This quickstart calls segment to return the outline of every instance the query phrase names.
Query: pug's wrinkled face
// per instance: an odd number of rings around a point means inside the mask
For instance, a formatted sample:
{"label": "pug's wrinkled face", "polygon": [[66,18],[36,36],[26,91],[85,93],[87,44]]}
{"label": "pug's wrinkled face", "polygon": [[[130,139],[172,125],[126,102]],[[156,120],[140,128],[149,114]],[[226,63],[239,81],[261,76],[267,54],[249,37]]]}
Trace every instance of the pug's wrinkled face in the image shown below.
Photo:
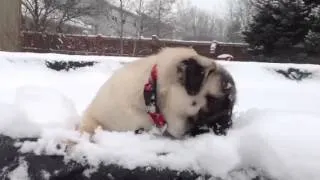
{"label": "pug's wrinkled face", "polygon": [[[194,136],[212,131],[217,135],[226,135],[228,129],[232,127],[232,116],[234,105],[236,101],[236,86],[233,78],[229,72],[221,66],[217,69],[216,73],[218,77],[219,75],[220,90],[223,95],[217,96],[213,93],[207,93],[206,98],[206,106],[200,109],[197,115],[191,118],[195,119],[194,124],[188,133],[192,136]],[[209,83],[209,89],[213,89],[215,87],[210,87]]]}
{"label": "pug's wrinkled face", "polygon": [[233,108],[236,98],[236,90],[234,81],[232,77],[222,66],[215,63],[214,60],[208,59],[202,59],[202,57],[194,57],[182,61],[177,68],[179,82],[184,88],[191,102],[189,105],[191,110],[186,118],[185,127],[185,135],[189,135],[193,136],[207,132],[211,129],[215,134],[220,135],[226,134],[227,129],[231,127],[232,123],[231,117]]}

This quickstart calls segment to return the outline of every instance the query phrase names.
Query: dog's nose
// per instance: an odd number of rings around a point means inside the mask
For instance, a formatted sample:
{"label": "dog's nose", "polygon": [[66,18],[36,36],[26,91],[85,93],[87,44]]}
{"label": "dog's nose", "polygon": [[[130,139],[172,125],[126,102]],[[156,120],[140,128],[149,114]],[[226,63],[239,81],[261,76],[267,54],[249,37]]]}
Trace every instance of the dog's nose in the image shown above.
{"label": "dog's nose", "polygon": [[206,115],[204,114],[208,113],[208,107],[206,106],[201,108],[200,108],[198,112],[198,117],[200,115],[201,116]]}
{"label": "dog's nose", "polygon": [[[189,116],[188,121],[193,125],[199,125],[203,123],[204,123],[203,120],[204,119],[205,119],[208,113],[207,108],[200,108],[198,112],[195,116],[191,117],[190,118]],[[189,118],[191,119],[189,121]]]}

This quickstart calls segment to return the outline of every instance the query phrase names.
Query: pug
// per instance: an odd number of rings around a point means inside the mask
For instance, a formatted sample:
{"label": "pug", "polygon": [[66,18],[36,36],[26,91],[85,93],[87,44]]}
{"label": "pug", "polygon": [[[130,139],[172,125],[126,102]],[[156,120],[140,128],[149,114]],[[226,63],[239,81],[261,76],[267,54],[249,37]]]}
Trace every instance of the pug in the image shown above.
{"label": "pug", "polygon": [[187,47],[164,47],[156,54],[141,58],[125,65],[114,72],[112,76],[101,86],[97,93],[83,113],[79,128],[80,132],[85,133],[94,134],[95,130],[100,126],[103,130],[120,132],[129,131],[133,131],[137,132],[141,130],[180,139],[188,135],[192,135],[199,134],[197,129],[206,124],[214,124],[217,118],[211,117],[219,111],[214,105],[218,99],[224,99],[232,91],[234,84],[226,83],[226,71],[212,59],[198,54],[194,49]]}

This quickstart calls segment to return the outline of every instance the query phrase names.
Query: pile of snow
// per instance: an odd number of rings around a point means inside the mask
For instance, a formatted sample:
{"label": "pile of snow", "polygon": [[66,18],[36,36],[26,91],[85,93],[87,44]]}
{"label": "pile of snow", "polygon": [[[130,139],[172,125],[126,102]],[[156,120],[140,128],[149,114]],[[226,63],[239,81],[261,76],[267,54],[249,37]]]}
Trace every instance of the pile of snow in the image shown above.
{"label": "pile of snow", "polygon": [[17,167],[12,171],[8,174],[8,177],[12,180],[20,180],[18,179],[28,180],[30,179],[28,175],[28,166],[27,162],[22,159],[19,159],[19,163],[18,167]]}
{"label": "pile of snow", "polygon": [[217,59],[228,60],[228,61],[233,60],[234,57],[232,55],[228,54],[220,54],[222,55],[218,55],[217,58]]}
{"label": "pile of snow", "polygon": [[[231,73],[234,77],[238,88],[238,101],[236,105],[234,119],[235,125],[227,137],[220,137],[210,134],[180,141],[156,137],[147,134],[135,135],[131,132],[123,133],[98,131],[94,138],[97,143],[93,144],[88,141],[88,137],[82,136],[71,128],[79,121],[79,116],[102,84],[112,73],[116,69],[121,67],[123,62],[130,62],[137,58],[111,57],[76,56],[52,54],[10,53],[0,52],[0,81],[2,85],[0,89],[0,133],[14,137],[40,137],[37,142],[25,142],[17,144],[22,152],[33,152],[37,154],[54,154],[65,155],[66,159],[74,159],[80,162],[97,165],[101,162],[108,164],[116,164],[131,169],[140,166],[150,166],[160,168],[169,168],[175,170],[192,170],[199,173],[206,173],[211,175],[233,179],[247,178],[256,172],[244,173],[236,169],[251,167],[261,168],[269,177],[281,179],[320,179],[320,131],[316,128],[320,127],[320,114],[317,110],[320,106],[319,81],[320,66],[312,65],[280,64],[272,64],[248,62],[232,62],[220,61]],[[44,66],[46,60],[59,61],[76,60],[81,61],[85,60],[102,62],[88,68],[83,68],[68,72],[60,72],[54,71]],[[313,73],[313,77],[299,82],[290,80],[277,73],[272,69],[287,69],[291,67],[305,69]],[[71,139],[78,142],[71,153],[67,154],[61,148],[57,150],[57,144],[61,144],[66,139]],[[23,164],[17,171],[23,172]]]}

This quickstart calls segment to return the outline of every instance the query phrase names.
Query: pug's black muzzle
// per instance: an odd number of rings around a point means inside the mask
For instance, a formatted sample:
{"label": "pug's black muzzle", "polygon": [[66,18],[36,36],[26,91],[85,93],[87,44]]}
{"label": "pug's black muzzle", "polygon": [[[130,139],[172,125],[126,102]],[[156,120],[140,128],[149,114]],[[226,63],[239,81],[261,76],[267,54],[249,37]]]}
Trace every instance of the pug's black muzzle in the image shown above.
{"label": "pug's black muzzle", "polygon": [[232,123],[232,112],[229,112],[231,111],[227,109],[215,114],[209,115],[205,115],[208,117],[200,119],[192,126],[192,128],[186,133],[191,136],[195,136],[200,134],[207,133],[212,131],[217,135],[226,135],[227,129],[231,127]]}

